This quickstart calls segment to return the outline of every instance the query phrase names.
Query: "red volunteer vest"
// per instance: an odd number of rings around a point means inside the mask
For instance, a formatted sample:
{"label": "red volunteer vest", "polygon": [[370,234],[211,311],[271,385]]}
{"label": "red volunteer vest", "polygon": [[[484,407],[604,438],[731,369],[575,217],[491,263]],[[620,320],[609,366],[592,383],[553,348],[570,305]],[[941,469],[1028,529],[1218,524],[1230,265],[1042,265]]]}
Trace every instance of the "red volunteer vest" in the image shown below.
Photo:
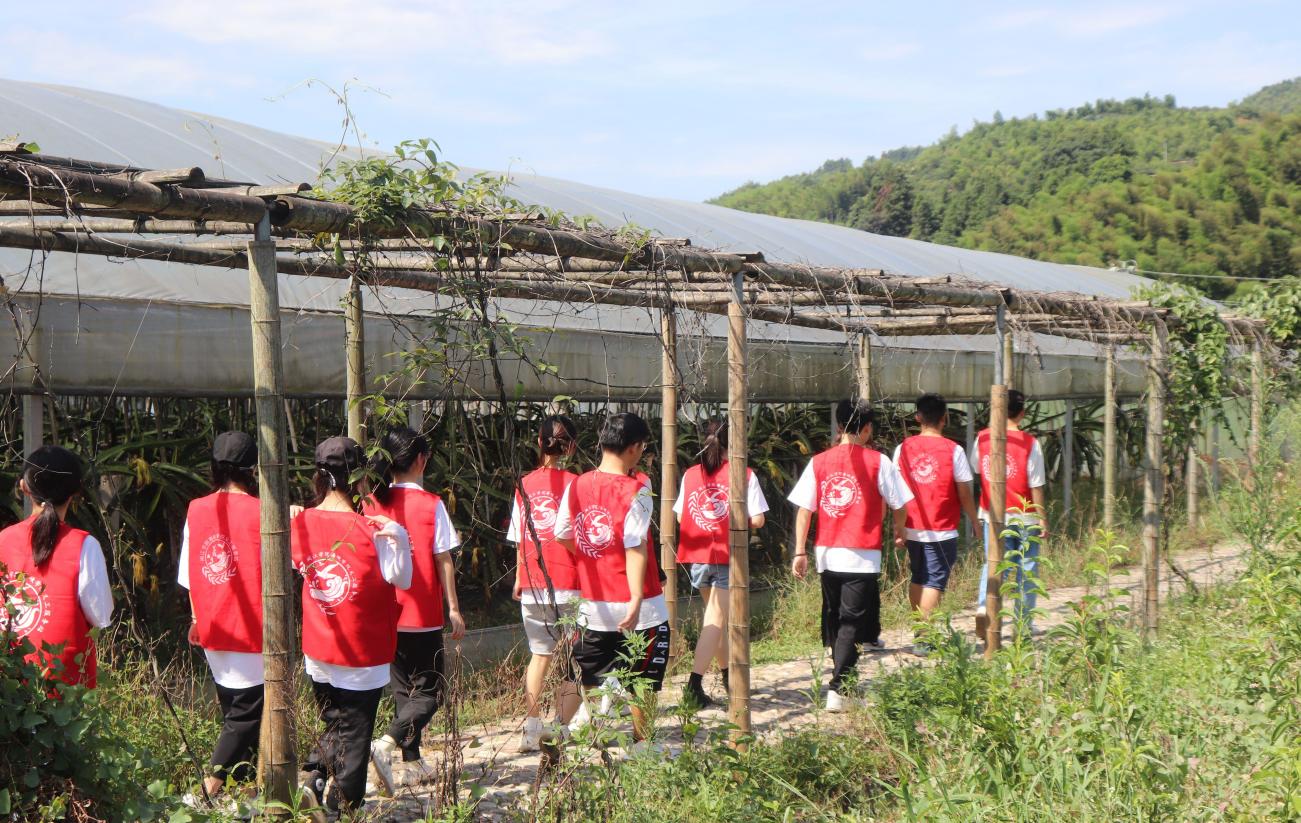
{"label": "red volunteer vest", "polygon": [[401,610],[397,625],[402,628],[431,629],[444,626],[444,607],[443,592],[433,548],[436,531],[437,510],[441,499],[438,495],[421,489],[391,488],[388,503],[382,503],[372,498],[366,501],[363,508],[366,515],[381,515],[396,521],[407,529],[410,537],[413,569],[411,587],[406,590],[394,590]]}
{"label": "red volunteer vest", "polygon": [[[1029,460],[1035,441],[1034,435],[1018,430],[1009,430],[1007,434],[1006,459],[1006,511],[1010,513],[1022,513],[1031,508],[1032,500],[1028,477]],[[982,505],[988,510],[990,495],[990,433],[989,429],[983,429],[977,439],[981,481]]]}
{"label": "red volunteer vest", "polygon": [[302,647],[304,654],[322,662],[353,668],[390,664],[394,658],[399,607],[395,587],[383,578],[373,542],[374,528],[360,514],[309,509],[291,521],[292,554],[295,566],[303,576],[302,609],[303,618]]}
{"label": "red volunteer vest", "polygon": [[[71,685],[81,683],[92,689],[96,686],[96,655],[93,642],[89,635],[91,627],[82,610],[78,596],[80,557],[87,532],[61,523],[55,549],[43,567],[38,567],[32,561],[30,540],[34,516],[0,531],[0,565],[4,566],[6,579],[17,585],[18,593],[8,604],[17,608],[17,613],[8,627],[20,639],[27,639],[36,649],[28,658],[49,671],[51,662],[56,659],[62,662],[61,680]],[[47,646],[62,647],[61,651],[46,651]],[[8,620],[7,616],[0,614],[0,620]]]}
{"label": "red volunteer vest", "polygon": [[[579,587],[578,574],[574,558],[565,547],[554,540],[554,525],[565,490],[577,479],[577,475],[567,471],[551,468],[539,468],[522,478],[521,484],[529,502],[530,518],[541,543],[540,552],[548,573],[544,575],[539,560],[539,547],[526,523],[520,523],[520,544],[524,563],[518,575],[523,588],[545,590],[548,574],[555,591],[577,591]],[[524,507],[517,490],[516,503],[523,517]]]}
{"label": "red volunteer vest", "polygon": [[817,488],[817,521],[816,546],[839,547],[868,550],[880,550],[882,546],[882,521],[884,504],[878,486],[881,454],[874,450],[852,444],[841,444],[816,455],[812,462]]}
{"label": "red volunteer vest", "polygon": [[[725,564],[730,562],[729,523],[729,496],[730,484],[728,464],[726,460],[713,475],[707,475],[702,465],[692,466],[683,476],[682,516],[680,520],[677,563]],[[747,468],[747,483],[753,471]]]}
{"label": "red volunteer vest", "polygon": [[261,653],[263,646],[263,621],[261,565],[260,505],[258,499],[247,494],[216,492],[190,502],[186,519],[189,535],[188,571],[191,597],[200,645],[214,651]]}
{"label": "red volunteer vest", "polygon": [[926,531],[951,531],[959,529],[961,508],[957,484],[954,479],[953,456],[956,444],[947,438],[931,436],[911,436],[902,441],[899,457],[899,470],[915,497],[907,505],[907,528]]}
{"label": "red volunteer vest", "polygon": [[[624,542],[624,522],[634,499],[645,485],[638,479],[594,470],[585,473],[575,480],[569,489],[568,510],[573,526],[573,536],[578,548],[576,563],[580,590],[583,598],[590,601],[626,602],[630,599]],[[642,593],[645,600],[663,593],[654,551],[649,551]]]}

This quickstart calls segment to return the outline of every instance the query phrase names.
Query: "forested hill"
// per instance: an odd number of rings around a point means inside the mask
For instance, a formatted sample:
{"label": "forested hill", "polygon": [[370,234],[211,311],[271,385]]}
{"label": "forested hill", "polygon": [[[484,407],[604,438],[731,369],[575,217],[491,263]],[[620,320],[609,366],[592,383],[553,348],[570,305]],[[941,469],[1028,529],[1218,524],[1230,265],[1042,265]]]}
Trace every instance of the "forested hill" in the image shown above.
{"label": "forested hill", "polygon": [[869,231],[1064,262],[1106,266],[1133,260],[1143,270],[1210,275],[1196,283],[1219,297],[1235,290],[1236,277],[1277,277],[1301,273],[1301,77],[1265,89],[1227,108],[1180,108],[1172,96],[1107,100],[1027,118],[1005,119],[999,114],[960,135],[955,130],[931,146],[896,149],[858,165],[847,159],[826,161],[818,170],[763,184],[749,183],[712,201],[736,209],[838,223]]}

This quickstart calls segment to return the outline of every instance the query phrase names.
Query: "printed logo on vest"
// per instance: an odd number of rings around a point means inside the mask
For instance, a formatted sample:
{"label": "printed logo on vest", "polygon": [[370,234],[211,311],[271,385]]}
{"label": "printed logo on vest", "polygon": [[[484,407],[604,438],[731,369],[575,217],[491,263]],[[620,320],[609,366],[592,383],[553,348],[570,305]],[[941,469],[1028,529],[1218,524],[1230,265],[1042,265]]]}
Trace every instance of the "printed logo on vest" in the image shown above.
{"label": "printed logo on vest", "polygon": [[928,485],[936,482],[939,477],[939,464],[932,455],[923,452],[909,459],[910,476],[913,481],[920,485]]}
{"label": "printed logo on vest", "polygon": [[355,586],[353,574],[349,566],[333,553],[328,552],[310,556],[303,566],[302,572],[311,598],[325,615],[333,615],[339,607],[355,595]]}
{"label": "printed logo on vest", "polygon": [[554,528],[559,507],[559,500],[554,494],[548,491],[537,491],[528,495],[531,516],[534,525],[539,532],[549,532]]}
{"label": "printed logo on vest", "polygon": [[43,630],[49,621],[48,604],[43,587],[35,580],[26,577],[9,597],[6,605],[14,611],[9,629],[20,639],[25,637],[38,630]]}
{"label": "printed logo on vest", "polygon": [[201,572],[207,581],[213,585],[223,585],[235,577],[237,568],[237,554],[235,546],[224,534],[213,534],[206,539],[200,548],[198,559]]}
{"label": "printed logo on vest", "polygon": [[704,531],[718,531],[720,523],[727,518],[729,510],[728,490],[719,484],[710,483],[701,486],[688,495],[687,508],[694,523]]}
{"label": "printed logo on vest", "polygon": [[862,494],[854,476],[845,472],[836,472],[826,477],[821,483],[820,490],[821,510],[831,517],[841,517],[846,515],[850,509],[862,499]]}
{"label": "printed logo on vest", "polygon": [[[990,480],[990,469],[991,455],[986,454],[981,457],[981,470],[984,480]],[[1008,460],[1006,463],[1006,478],[1010,480],[1018,476],[1018,469],[1014,461]]]}
{"label": "printed logo on vest", "polygon": [[573,530],[578,547],[589,557],[595,558],[608,549],[614,540],[615,533],[612,514],[606,509],[599,506],[588,506],[581,510],[575,519]]}

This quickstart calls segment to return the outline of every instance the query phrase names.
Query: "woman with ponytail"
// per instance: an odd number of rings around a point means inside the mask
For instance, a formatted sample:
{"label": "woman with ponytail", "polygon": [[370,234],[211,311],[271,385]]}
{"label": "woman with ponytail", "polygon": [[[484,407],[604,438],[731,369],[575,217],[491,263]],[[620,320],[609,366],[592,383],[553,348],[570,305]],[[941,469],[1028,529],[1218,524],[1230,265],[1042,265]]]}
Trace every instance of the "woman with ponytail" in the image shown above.
{"label": "woman with ponytail", "polygon": [[[567,549],[555,540],[553,532],[561,499],[577,475],[562,468],[562,463],[572,457],[576,449],[577,428],[566,416],[551,416],[543,419],[538,435],[539,467],[522,478],[515,493],[507,540],[517,544],[517,565],[513,596],[521,605],[521,612],[531,657],[525,676],[526,719],[519,748],[522,752],[538,751],[544,729],[541,717],[541,704],[544,682],[562,632],[561,619],[569,618],[571,623],[579,594],[576,565]],[[572,664],[557,701],[557,717],[569,717],[577,709],[578,695],[577,684],[572,680]]]}
{"label": "woman with ponytail", "polygon": [[[463,637],[466,629],[459,608],[453,552],[461,543],[440,495],[424,490],[423,481],[431,450],[428,439],[408,427],[395,427],[384,434],[372,463],[373,473],[378,475],[377,485],[364,507],[365,514],[390,518],[408,530],[412,548],[412,580],[410,588],[397,594],[400,611],[397,627],[396,651],[390,678],[396,714],[385,734],[371,744],[371,758],[383,786],[391,793],[397,785],[411,785],[433,778],[434,770],[420,755],[421,734],[441,705],[446,691],[443,630],[446,625],[453,642]],[[400,749],[406,767],[395,784],[392,768],[393,750]]]}
{"label": "woman with ponytail", "polygon": [[94,688],[96,684],[96,655],[91,629],[109,626],[113,607],[104,554],[96,538],[65,523],[69,507],[82,488],[83,466],[72,452],[57,446],[42,446],[26,458],[19,486],[32,503],[32,516],[0,532],[0,575],[18,591],[8,605],[17,609],[15,614],[0,613],[5,630],[35,647],[28,658],[42,666],[50,678]]}
{"label": "woman with ponytail", "polygon": [[[704,606],[704,615],[695,653],[694,665],[683,695],[683,703],[702,709],[715,704],[703,689],[703,680],[712,660],[717,659],[725,690],[728,686],[728,647],[726,642],[729,607],[729,500],[728,427],[724,421],[708,420],[701,427],[701,462],[684,472],[674,508],[679,524],[677,563],[687,565],[692,585],[700,592]],[[751,529],[762,528],[769,507],[753,470],[747,468],[747,510]]]}
{"label": "woman with ponytail", "polygon": [[324,732],[302,768],[308,775],[305,787],[313,801],[335,813],[342,808],[356,815],[364,803],[367,765],[377,709],[395,657],[399,614],[398,591],[409,588],[412,578],[411,549],[407,530],[387,516],[361,514],[362,503],[369,491],[361,447],[348,437],[331,437],[316,448],[315,504],[290,521],[293,564],[302,578],[302,650],[315,701],[324,722]]}

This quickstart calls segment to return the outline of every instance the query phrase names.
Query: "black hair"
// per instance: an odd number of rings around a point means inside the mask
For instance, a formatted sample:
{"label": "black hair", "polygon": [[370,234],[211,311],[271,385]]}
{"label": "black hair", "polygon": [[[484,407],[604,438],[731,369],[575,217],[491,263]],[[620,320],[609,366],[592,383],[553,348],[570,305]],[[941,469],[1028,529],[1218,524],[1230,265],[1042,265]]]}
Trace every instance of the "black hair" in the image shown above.
{"label": "black hair", "polygon": [[725,421],[710,419],[701,426],[701,437],[703,445],[701,452],[701,464],[706,474],[713,475],[727,459],[728,445],[728,425]]}
{"label": "black hair", "polygon": [[947,412],[947,404],[944,398],[938,393],[926,393],[919,397],[916,403],[916,412],[920,418],[922,423],[929,426],[940,426]]}
{"label": "black hair", "polygon": [[865,428],[873,424],[875,419],[874,413],[870,405],[865,402],[854,403],[848,400],[842,400],[836,405],[835,418],[838,426],[845,434],[857,435]]}
{"label": "black hair", "polygon": [[561,456],[567,453],[576,441],[577,437],[577,427],[569,417],[562,415],[552,415],[543,419],[539,428],[538,439],[542,455]]}
{"label": "black hair", "polygon": [[379,481],[373,492],[375,498],[382,503],[387,502],[391,494],[391,487],[394,472],[407,472],[421,456],[430,456],[431,449],[428,439],[409,427],[400,426],[389,429],[380,440],[379,449],[372,458],[371,467]]}
{"label": "black hair", "polygon": [[231,484],[235,485],[245,493],[256,497],[258,493],[258,484],[252,468],[247,468],[225,461],[214,461],[211,464],[212,487],[214,491],[220,490]]}
{"label": "black hair", "polygon": [[82,490],[83,469],[80,460],[70,451],[58,446],[47,445],[39,448],[26,458],[23,476],[27,490],[34,503],[43,507],[33,524],[31,534],[31,547],[33,563],[39,567],[49,560],[57,544],[61,521],[57,509]]}
{"label": "black hair", "polygon": [[622,453],[636,444],[649,442],[651,434],[648,424],[637,414],[630,412],[614,414],[606,419],[599,436],[599,446],[604,451]]}
{"label": "black hair", "polygon": [[1007,411],[1009,418],[1014,418],[1021,414],[1025,409],[1026,403],[1026,397],[1024,393],[1018,390],[1010,389],[1008,395]]}

